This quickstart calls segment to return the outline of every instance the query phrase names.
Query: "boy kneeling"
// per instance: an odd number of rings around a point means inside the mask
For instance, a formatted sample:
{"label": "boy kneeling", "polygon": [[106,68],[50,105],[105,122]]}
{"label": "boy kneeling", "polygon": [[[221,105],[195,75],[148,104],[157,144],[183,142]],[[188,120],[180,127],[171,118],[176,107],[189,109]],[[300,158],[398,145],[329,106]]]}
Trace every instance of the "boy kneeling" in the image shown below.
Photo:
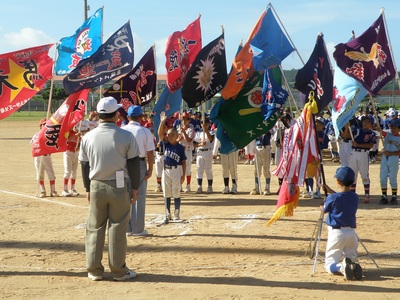
{"label": "boy kneeling", "polygon": [[328,236],[325,257],[325,268],[329,273],[336,274],[342,274],[346,280],[350,280],[354,278],[358,280],[362,279],[362,268],[357,262],[358,237],[355,231],[356,225],[356,216],[359,200],[358,196],[355,192],[351,191],[351,187],[355,179],[355,172],[349,167],[341,167],[337,169],[335,176],[340,191],[337,193],[327,186],[325,186],[326,190],[330,194],[326,199],[321,208],[324,213],[328,213],[326,220],[328,227]]}

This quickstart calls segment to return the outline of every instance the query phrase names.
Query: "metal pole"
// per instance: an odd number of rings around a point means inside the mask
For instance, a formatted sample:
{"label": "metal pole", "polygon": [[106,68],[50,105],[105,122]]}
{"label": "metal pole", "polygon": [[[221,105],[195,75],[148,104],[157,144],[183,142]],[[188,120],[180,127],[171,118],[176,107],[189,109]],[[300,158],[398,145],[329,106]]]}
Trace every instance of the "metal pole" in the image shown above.
{"label": "metal pole", "polygon": [[84,2],[84,21],[85,21],[87,20],[88,10],[87,0],[82,1]]}

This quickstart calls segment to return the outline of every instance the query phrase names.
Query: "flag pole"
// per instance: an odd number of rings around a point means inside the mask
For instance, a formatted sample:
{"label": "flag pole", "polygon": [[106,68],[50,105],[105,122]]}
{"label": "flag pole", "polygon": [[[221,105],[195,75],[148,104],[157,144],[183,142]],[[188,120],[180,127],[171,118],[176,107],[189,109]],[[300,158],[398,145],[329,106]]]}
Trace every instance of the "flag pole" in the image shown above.
{"label": "flag pole", "polygon": [[390,50],[391,57],[392,59],[395,71],[395,78],[397,81],[399,88],[400,86],[400,79],[398,75],[397,69],[394,56],[393,53],[392,46],[389,33],[388,30],[387,24],[386,22],[386,18],[384,13],[384,9],[382,6],[381,10],[381,14],[382,14],[385,27],[386,34],[388,41],[388,46]]}
{"label": "flag pole", "polygon": [[279,65],[280,70],[283,78],[284,80],[285,86],[287,90],[290,95],[290,98],[293,102],[297,112],[300,113],[299,109],[295,101],[289,85],[285,76],[281,65]]}
{"label": "flag pole", "polygon": [[[101,35],[100,33],[101,40],[101,44],[103,44],[103,39],[104,35],[103,37],[104,21],[104,6],[102,6],[102,15],[103,13],[101,28]],[[100,85],[99,90],[99,99],[101,99],[103,95],[103,90],[102,85]]]}
{"label": "flag pole", "polygon": [[288,33],[285,27],[281,21],[277,13],[271,3],[269,3],[267,7],[267,10],[270,7],[274,13],[278,20],[281,26],[289,40],[297,54],[303,65],[305,65],[305,64],[297,49],[297,47],[295,47],[293,42]]}

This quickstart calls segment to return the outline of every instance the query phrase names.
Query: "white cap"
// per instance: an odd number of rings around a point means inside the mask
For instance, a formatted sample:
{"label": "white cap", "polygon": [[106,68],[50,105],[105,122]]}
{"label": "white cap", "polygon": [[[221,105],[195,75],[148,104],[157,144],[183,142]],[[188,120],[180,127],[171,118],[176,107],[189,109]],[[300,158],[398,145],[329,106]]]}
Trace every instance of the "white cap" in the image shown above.
{"label": "white cap", "polygon": [[106,114],[116,112],[122,105],[117,103],[117,101],[115,98],[111,97],[104,97],[106,98],[101,98],[97,105],[97,112],[100,114],[104,113]]}

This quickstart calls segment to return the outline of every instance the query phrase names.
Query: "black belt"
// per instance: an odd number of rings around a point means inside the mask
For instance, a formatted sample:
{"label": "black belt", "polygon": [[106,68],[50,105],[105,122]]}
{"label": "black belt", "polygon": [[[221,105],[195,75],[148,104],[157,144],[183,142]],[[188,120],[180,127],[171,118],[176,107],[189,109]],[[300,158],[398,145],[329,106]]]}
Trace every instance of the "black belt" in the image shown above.
{"label": "black belt", "polygon": [[144,161],[146,158],[144,157],[139,157],[141,158],[139,159]]}
{"label": "black belt", "polygon": [[356,227],[344,226],[346,227],[335,226],[331,226],[333,230],[334,229],[349,228],[353,228],[353,229]]}
{"label": "black belt", "polygon": [[50,156],[50,154],[45,154],[47,155],[42,155],[45,156]]}
{"label": "black belt", "polygon": [[165,165],[164,168],[167,169],[174,169],[179,167],[177,166],[173,166]]}
{"label": "black belt", "polygon": [[205,148],[198,148],[199,151],[209,151],[209,149]]}
{"label": "black belt", "polygon": [[351,149],[357,152],[366,152],[370,150],[368,149],[355,148]]}

